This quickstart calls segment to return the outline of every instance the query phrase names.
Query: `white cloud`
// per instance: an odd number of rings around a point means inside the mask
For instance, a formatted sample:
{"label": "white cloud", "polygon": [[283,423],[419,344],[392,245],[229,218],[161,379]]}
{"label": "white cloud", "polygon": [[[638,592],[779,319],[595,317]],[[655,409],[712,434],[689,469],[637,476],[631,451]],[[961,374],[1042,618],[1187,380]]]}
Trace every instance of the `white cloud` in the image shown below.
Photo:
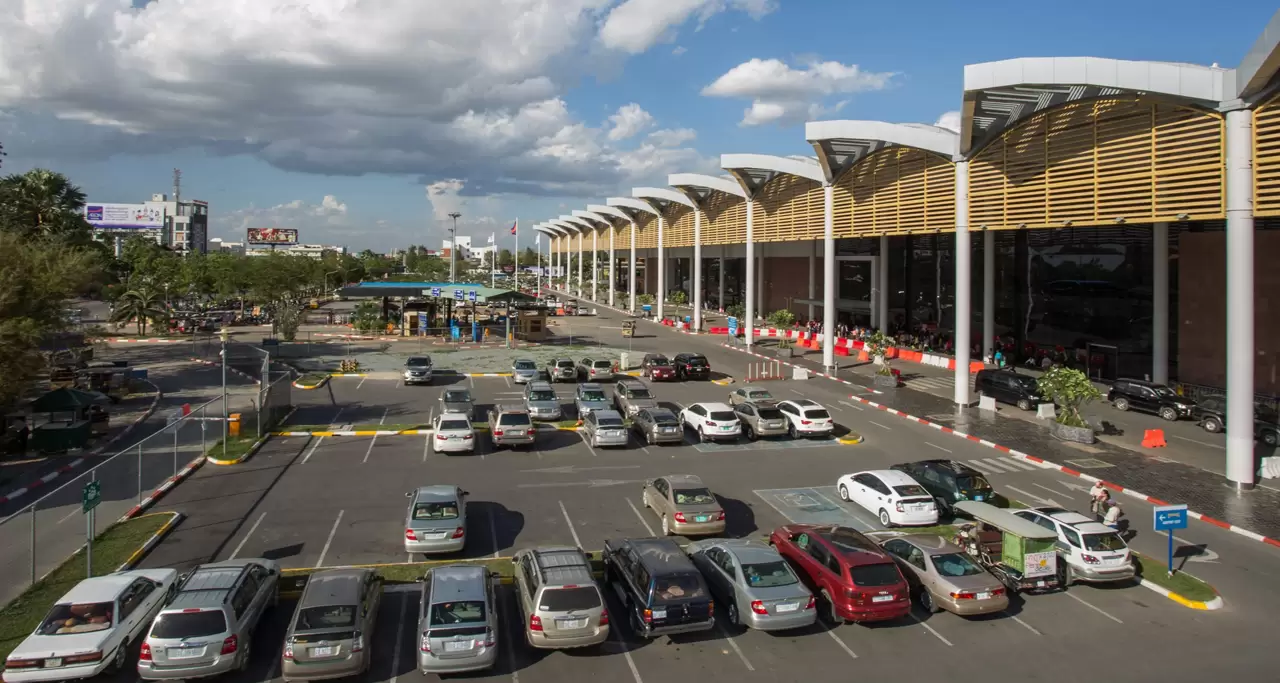
{"label": "white cloud", "polygon": [[830,105],[824,103],[832,96],[853,94],[884,89],[890,85],[895,74],[891,72],[866,72],[855,64],[810,59],[797,69],[779,60],[756,58],[734,67],[702,90],[703,96],[751,99],[753,104],[745,111],[741,125],[752,126],[772,123],[789,124],[836,113],[848,103],[848,98]]}
{"label": "white cloud", "polygon": [[651,114],[643,109],[639,104],[630,103],[619,108],[615,114],[608,118],[614,127],[608,132],[608,139],[616,141],[631,138],[653,125],[654,119]]}
{"label": "white cloud", "polygon": [[610,11],[599,34],[603,46],[633,54],[645,52],[656,43],[671,40],[679,27],[696,15],[699,21],[698,30],[711,17],[727,10],[743,11],[756,20],[777,9],[776,0],[625,0]]}
{"label": "white cloud", "polygon": [[677,147],[696,139],[697,135],[693,129],[685,128],[678,129],[665,129],[654,131],[647,136],[648,140],[657,146],[662,147]]}
{"label": "white cloud", "polygon": [[325,243],[345,246],[366,239],[368,230],[349,215],[347,205],[333,195],[324,195],[318,203],[297,199],[270,207],[251,206],[225,213],[211,212],[214,233],[232,241],[239,241],[244,239],[246,229],[264,227],[299,229],[299,241],[305,243]]}
{"label": "white cloud", "polygon": [[675,56],[679,56],[687,52],[687,48],[683,46],[677,46],[673,49],[671,54]]}
{"label": "white cloud", "polygon": [[434,218],[441,221],[447,219],[450,213],[460,212],[464,201],[457,195],[465,185],[464,181],[457,179],[448,179],[429,184],[425,187],[428,201],[431,205]]}
{"label": "white cloud", "polygon": [[947,111],[940,115],[933,125],[939,127],[956,132],[960,132],[961,120],[961,111]]}

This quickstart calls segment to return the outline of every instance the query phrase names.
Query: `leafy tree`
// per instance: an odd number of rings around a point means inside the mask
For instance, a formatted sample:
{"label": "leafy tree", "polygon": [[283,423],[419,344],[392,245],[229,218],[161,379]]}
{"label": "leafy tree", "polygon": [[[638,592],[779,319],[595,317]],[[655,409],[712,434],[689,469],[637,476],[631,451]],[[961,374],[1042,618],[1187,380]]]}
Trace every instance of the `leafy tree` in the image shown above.
{"label": "leafy tree", "polygon": [[277,311],[274,319],[276,327],[280,336],[286,341],[290,342],[295,341],[297,333],[302,321],[302,310],[295,306],[284,306]]}
{"label": "leafy tree", "polygon": [[110,321],[119,325],[132,321],[136,324],[138,335],[145,335],[148,323],[161,321],[166,314],[160,294],[149,285],[143,285],[134,289],[128,289],[116,300]]}
{"label": "leafy tree", "polygon": [[380,331],[385,324],[380,306],[372,302],[366,301],[357,305],[353,312],[352,319],[353,328],[357,331],[367,333]]}
{"label": "leafy tree", "polygon": [[1037,379],[1037,387],[1041,395],[1052,400],[1058,408],[1055,419],[1060,424],[1073,427],[1088,427],[1087,423],[1081,414],[1081,409],[1089,403],[1101,397],[1101,393],[1083,372],[1060,365],[1055,365]]}
{"label": "leafy tree", "polygon": [[893,375],[890,360],[887,356],[888,349],[892,347],[894,343],[894,339],[879,330],[875,330],[864,342],[864,348],[871,358],[881,357],[882,361],[876,374],[888,376]]}
{"label": "leafy tree", "polygon": [[795,321],[795,316],[793,312],[788,309],[780,309],[770,314],[767,319],[772,326],[779,329],[791,327]]}
{"label": "leafy tree", "polygon": [[27,236],[62,236],[82,243],[88,240],[91,228],[82,215],[86,194],[63,175],[44,169],[34,169],[23,174],[13,174],[0,179],[0,228],[16,231]]}

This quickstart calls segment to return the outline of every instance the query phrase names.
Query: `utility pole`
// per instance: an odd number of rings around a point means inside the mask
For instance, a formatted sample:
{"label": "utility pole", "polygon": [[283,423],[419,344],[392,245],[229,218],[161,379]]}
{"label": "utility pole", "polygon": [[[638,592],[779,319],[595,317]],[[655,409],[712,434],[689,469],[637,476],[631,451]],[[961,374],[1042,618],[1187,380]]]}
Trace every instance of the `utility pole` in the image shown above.
{"label": "utility pole", "polygon": [[447,215],[453,219],[453,226],[450,230],[451,238],[450,261],[450,284],[456,283],[456,256],[458,248],[457,239],[457,219],[461,216],[461,212],[452,212]]}
{"label": "utility pole", "polygon": [[173,171],[173,195],[175,204],[179,204],[181,200],[181,181],[182,173],[180,169],[175,168]]}

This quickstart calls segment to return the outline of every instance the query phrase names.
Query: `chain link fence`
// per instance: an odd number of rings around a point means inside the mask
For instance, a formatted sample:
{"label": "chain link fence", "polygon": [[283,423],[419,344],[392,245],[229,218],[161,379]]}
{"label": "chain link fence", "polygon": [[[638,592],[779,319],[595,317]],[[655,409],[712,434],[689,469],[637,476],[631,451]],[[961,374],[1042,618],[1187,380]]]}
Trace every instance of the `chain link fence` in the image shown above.
{"label": "chain link fence", "polygon": [[293,409],[292,398],[292,386],[293,376],[291,372],[274,373],[275,378],[268,382],[264,382],[259,392],[259,399],[257,405],[257,424],[256,429],[257,437],[261,438],[284,420]]}

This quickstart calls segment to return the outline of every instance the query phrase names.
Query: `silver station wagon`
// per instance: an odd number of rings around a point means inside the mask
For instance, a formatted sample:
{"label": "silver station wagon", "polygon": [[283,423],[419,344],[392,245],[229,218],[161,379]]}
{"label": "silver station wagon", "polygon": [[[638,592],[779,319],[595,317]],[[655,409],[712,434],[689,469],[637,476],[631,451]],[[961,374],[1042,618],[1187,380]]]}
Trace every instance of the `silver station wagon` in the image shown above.
{"label": "silver station wagon", "polygon": [[284,681],[302,681],[323,680],[356,675],[368,671],[372,661],[370,648],[382,595],[383,580],[370,569],[336,569],[315,573],[308,580],[286,634],[281,666]]}
{"label": "silver station wagon", "polygon": [[497,658],[498,638],[494,592],[488,571],[484,566],[466,565],[449,565],[432,569],[423,577],[418,624],[418,668],[425,674],[449,674],[483,670],[492,667]]}

